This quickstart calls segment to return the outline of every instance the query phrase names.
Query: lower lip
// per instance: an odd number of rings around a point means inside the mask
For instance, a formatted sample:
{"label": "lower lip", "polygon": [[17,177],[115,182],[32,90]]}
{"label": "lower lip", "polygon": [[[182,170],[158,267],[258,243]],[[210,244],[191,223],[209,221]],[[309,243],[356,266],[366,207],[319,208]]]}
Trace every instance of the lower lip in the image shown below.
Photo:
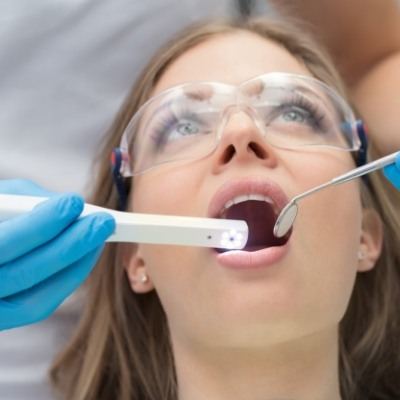
{"label": "lower lip", "polygon": [[238,270],[244,270],[266,268],[276,264],[287,254],[289,247],[287,242],[285,245],[281,246],[272,247],[252,252],[236,250],[218,254],[216,256],[218,263],[225,267]]}

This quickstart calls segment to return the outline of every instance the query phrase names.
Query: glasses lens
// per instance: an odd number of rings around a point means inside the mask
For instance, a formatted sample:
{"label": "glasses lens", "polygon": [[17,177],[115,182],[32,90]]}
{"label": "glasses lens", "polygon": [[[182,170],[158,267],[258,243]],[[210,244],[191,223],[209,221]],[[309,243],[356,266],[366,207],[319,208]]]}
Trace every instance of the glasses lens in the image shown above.
{"label": "glasses lens", "polygon": [[266,138],[273,145],[285,148],[295,148],[303,146],[328,146],[347,150],[351,150],[355,148],[354,119],[352,113],[343,100],[326,86],[311,78],[302,78],[285,75],[275,78],[267,75],[265,80],[261,79],[249,82],[249,90],[244,90],[245,95],[252,100],[252,104],[257,114]]}
{"label": "glasses lens", "polygon": [[130,143],[133,165],[133,173],[139,173],[152,167],[166,162],[201,158],[211,152],[216,147],[215,127],[221,111],[225,105],[228,93],[227,88],[222,85],[216,93],[218,85],[204,83],[202,84],[193,84],[175,88],[156,97],[144,106],[135,117],[129,128],[131,139]]}

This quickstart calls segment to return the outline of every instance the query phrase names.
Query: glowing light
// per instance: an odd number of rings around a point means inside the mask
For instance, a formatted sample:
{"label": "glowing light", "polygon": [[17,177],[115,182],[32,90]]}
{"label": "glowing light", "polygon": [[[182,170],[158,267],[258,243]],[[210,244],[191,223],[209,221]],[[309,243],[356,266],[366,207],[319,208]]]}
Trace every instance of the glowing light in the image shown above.
{"label": "glowing light", "polygon": [[225,248],[230,250],[233,249],[239,249],[243,247],[243,234],[233,229],[229,230],[231,231],[227,231],[223,232],[221,240],[221,246]]}

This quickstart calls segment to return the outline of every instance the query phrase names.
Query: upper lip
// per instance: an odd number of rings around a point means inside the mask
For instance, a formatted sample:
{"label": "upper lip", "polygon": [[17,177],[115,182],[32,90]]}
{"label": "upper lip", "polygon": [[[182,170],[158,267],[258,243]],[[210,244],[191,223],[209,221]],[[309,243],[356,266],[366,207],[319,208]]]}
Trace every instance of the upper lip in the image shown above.
{"label": "upper lip", "polygon": [[218,218],[222,209],[227,202],[237,196],[253,194],[258,194],[270,197],[278,211],[282,210],[289,200],[282,188],[276,183],[270,180],[263,178],[244,178],[240,179],[232,180],[225,183],[219,188],[210,201],[208,209],[208,217],[214,218]]}

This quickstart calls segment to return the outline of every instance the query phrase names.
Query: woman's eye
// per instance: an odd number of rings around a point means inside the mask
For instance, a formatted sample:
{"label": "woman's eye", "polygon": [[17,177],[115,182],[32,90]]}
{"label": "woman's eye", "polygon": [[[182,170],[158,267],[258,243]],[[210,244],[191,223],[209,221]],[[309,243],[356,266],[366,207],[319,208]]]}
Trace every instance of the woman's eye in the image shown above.
{"label": "woman's eye", "polygon": [[188,143],[198,139],[203,135],[207,135],[213,132],[213,122],[218,114],[214,113],[201,116],[190,113],[180,113],[176,112],[165,115],[160,115],[158,120],[154,123],[151,136],[155,144],[156,151],[162,151],[167,144]]}
{"label": "woman's eye", "polygon": [[310,113],[307,111],[303,109],[296,107],[294,107],[289,110],[285,111],[282,113],[282,117],[285,121],[290,122],[297,122],[302,123],[307,122],[310,118]]}
{"label": "woman's eye", "polygon": [[196,124],[192,122],[186,121],[184,122],[179,122],[176,127],[176,131],[180,134],[184,136],[198,133],[199,129],[197,124]]}

